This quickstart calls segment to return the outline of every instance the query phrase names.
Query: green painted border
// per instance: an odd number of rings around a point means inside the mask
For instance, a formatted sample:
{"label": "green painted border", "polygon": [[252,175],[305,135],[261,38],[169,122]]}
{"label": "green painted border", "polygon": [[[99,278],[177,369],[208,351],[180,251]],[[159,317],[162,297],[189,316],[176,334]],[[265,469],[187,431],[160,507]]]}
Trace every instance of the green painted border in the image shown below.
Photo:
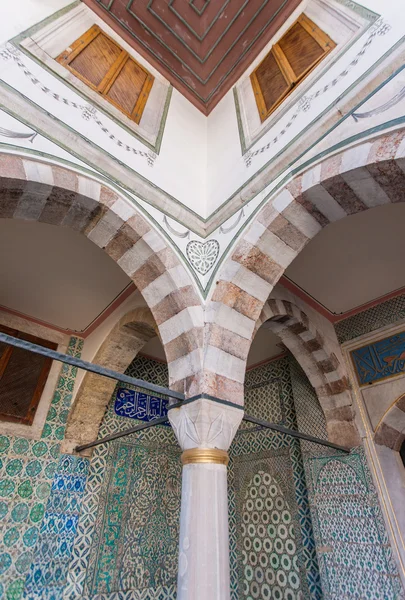
{"label": "green painted border", "polygon": [[[158,222],[141,206],[130,196],[127,196],[128,192],[134,194],[149,205],[150,203],[134,190],[130,189],[119,181],[98,169],[90,170],[60,158],[58,160],[87,174],[101,178],[110,186],[114,187],[118,193],[122,194],[131,202],[149,219],[153,222],[175,249],[179,257],[193,277],[204,299],[206,298],[218,271],[228,254],[230,248],[237,241],[243,230],[247,227],[254,217],[273,194],[297,174],[305,169],[313,163],[350,144],[371,135],[385,130],[405,122],[405,116],[371,128],[341,141],[335,145],[324,150],[289,172],[266,196],[242,225],[224,250],[205,287],[203,287],[197,275],[179,247]],[[332,127],[327,131],[308,149],[303,152],[286,170],[307,153],[313,147],[326,137],[345,120],[349,117],[393,79],[405,68],[404,64],[393,73]],[[31,129],[35,130],[42,136],[83,162],[89,163],[73,152],[72,149],[55,141],[39,130],[33,128],[32,124],[0,104],[2,110]],[[20,146],[0,143],[0,147],[19,149],[37,156],[42,156],[55,161],[55,156],[24,148]],[[395,44],[394,49],[405,41],[405,36]],[[0,80],[0,85],[15,90]],[[158,209],[164,215],[174,218],[167,213]],[[26,97],[16,92],[25,99]],[[380,60],[384,60],[384,55]]]}
{"label": "green painted border", "polygon": [[[227,255],[229,249],[268,199],[272,195],[293,176],[314,162],[343,147],[367,136],[405,122],[402,117],[352,136],[325,150],[289,172],[283,179],[261,202],[239,229],[224,251],[213,271],[204,289],[197,275],[176,243],[156,220],[132,198],[128,198],[145,216],[154,223],[173,247],[181,260],[192,275],[203,297],[207,296],[215,276]],[[84,159],[71,148],[55,140],[15,113],[2,106],[3,110],[73,156],[93,167],[97,171],[87,171],[90,175],[104,178],[108,185],[116,186],[120,194],[126,195],[126,191],[134,194],[148,204],[152,204],[135,191]],[[151,182],[124,163],[107,152],[34,103],[25,96],[4,82],[0,81],[0,85],[6,87],[45,114],[51,119],[56,121],[67,130],[81,137],[87,143],[92,147],[102,152],[119,164],[134,172],[144,181]],[[355,107],[337,122],[307,149],[285,168],[284,172],[288,170],[310,150],[356,111],[393,78],[405,67],[401,67],[374,90]],[[270,162],[285,152],[287,148],[297,140],[297,135],[291,142],[261,168],[207,218],[203,218],[154,184],[151,184],[168,198],[180,205],[200,220],[205,223],[236,195],[254,178],[270,164]],[[339,101],[355,87],[398,47],[405,41],[405,35],[397,42],[338,98]],[[178,222],[201,238],[201,234],[194,232],[190,225],[178,220]],[[320,118],[336,104],[336,100],[316,118]],[[25,152],[31,152],[27,149],[17,146],[0,144],[1,147],[20,148]],[[168,217],[173,218],[171,214],[156,206],[151,205]],[[313,120],[305,129],[299,132],[299,136],[306,132],[312,125]],[[227,220],[242,208],[238,206],[232,214],[224,220]],[[61,10],[65,12],[71,11],[72,4]],[[81,169],[77,164],[71,163],[76,170]],[[35,27],[43,27],[43,21]],[[269,182],[259,193],[273,182]],[[53,160],[52,156],[43,154]],[[73,6],[77,6],[79,2],[75,2]],[[47,19],[55,18],[55,14]],[[253,201],[254,197],[245,203]],[[74,92],[78,91],[73,87]]]}
{"label": "green painted border", "polygon": [[[273,194],[299,173],[303,171],[315,162],[355,142],[375,133],[379,133],[385,130],[400,124],[405,123],[405,116],[403,116],[376,126],[347,138],[324,150],[292,170],[272,189],[260,203],[239,229],[222,254],[206,286],[207,294],[210,289],[217,272],[223,261],[228,254],[230,248],[237,240],[243,231]],[[348,118],[389,82],[405,69],[405,64],[392,74],[339,121],[338,125]],[[318,143],[335,129],[337,125],[324,134],[316,143]],[[296,161],[303,157],[315,144],[299,156]],[[401,40],[405,40],[405,35]]]}
{"label": "green painted border", "polygon": [[[170,200],[180,205],[188,212],[193,215],[201,222],[204,227],[224,206],[230,202],[243,191],[244,187],[260,174],[264,170],[268,167],[271,162],[280,156],[305,133],[312,127],[314,121],[308,124],[306,128],[301,131],[271,159],[266,163],[248,179],[229,197],[207,217],[202,217],[197,213],[147,179],[139,173],[92,142],[46,111],[41,107],[32,102],[25,96],[16,90],[13,91],[53,119],[56,120],[69,131],[73,132],[81,137],[94,148],[106,154],[114,161],[124,165],[129,170],[137,174],[139,178],[151,185]],[[402,41],[405,37],[403,37],[371,67],[348,88],[317,117],[317,119],[322,117],[339,101],[353,89],[379,65]],[[199,233],[188,223],[183,220],[175,219],[179,223],[196,235],[204,239],[204,236]],[[229,215],[218,225],[217,229],[226,221],[239,211],[242,206],[238,205],[233,212]],[[42,132],[40,134],[49,139],[59,146],[64,147],[63,145]],[[341,124],[345,117],[343,117],[330,129],[328,133]],[[64,148],[70,153],[74,155],[81,160],[88,162],[68,148]],[[324,136],[322,136],[313,143],[307,151],[312,148],[322,140]],[[284,170],[288,170],[302,155],[289,164]],[[156,207],[164,214],[172,218],[172,215],[160,208]],[[118,182],[122,187],[126,188],[125,184]],[[254,199],[253,197],[244,203],[248,203]],[[281,175],[279,172],[272,181]],[[32,128],[32,124],[27,123],[27,126]],[[141,198],[144,201],[150,203],[147,199]],[[271,180],[265,186],[271,185]],[[263,188],[256,193],[260,193],[265,188]],[[93,167],[100,172],[97,166]],[[70,7],[65,7],[65,11]],[[53,15],[47,19],[52,19]],[[76,92],[75,87],[72,91]],[[67,81],[62,80],[64,84]],[[37,27],[41,27],[40,23]]]}
{"label": "green painted border", "polygon": [[[102,152],[115,162],[124,165],[126,169],[133,172],[141,179],[150,184],[169,199],[183,207],[205,225],[216,214],[235,197],[241,194],[244,188],[248,184],[269,166],[271,162],[279,157],[306,132],[312,127],[313,121],[302,130],[285,146],[273,157],[259,169],[216,209],[208,217],[204,218],[139,173],[100,147],[56,117],[4,82],[0,81],[0,85],[5,86],[21,97],[27,102],[58,123],[70,132],[80,136],[83,140],[98,151]],[[350,92],[382,62],[405,40],[405,35],[360,77],[320,114],[317,118],[321,118],[339,101]],[[36,128],[30,122],[25,122],[26,125],[82,161],[88,163],[88,161],[68,147]],[[310,146],[305,152],[306,153],[319,143],[322,139],[340,125],[351,113],[347,114],[334,124],[331,128]],[[245,205],[253,200],[255,196],[239,206],[218,225],[217,229],[226,221],[233,216]],[[195,231],[192,226],[182,220],[176,219],[179,223],[199,237],[204,237]],[[294,163],[302,157],[304,152],[286,166],[284,171],[290,169]],[[256,195],[271,184],[282,173],[279,173],[259,191]],[[91,165],[97,171],[110,178],[111,176],[101,171],[97,165]],[[357,105],[357,109],[370,98],[373,92]],[[164,214],[172,218],[171,214],[157,207]],[[121,187],[128,188],[122,182],[116,181]],[[148,200],[140,196],[141,199],[150,204]],[[380,90],[380,85],[375,91]]]}
{"label": "green painted border", "polygon": [[[303,134],[310,130],[315,120],[322,118],[326,114],[349,93],[356,88],[359,83],[366,78],[394,51],[405,41],[405,36],[403,36],[379,59],[328,106],[312,121],[306,127],[299,131],[295,137],[274,156],[261,167],[248,179],[226,200],[214,211],[210,214],[209,218],[205,219],[205,222],[210,219],[234,198],[241,195],[245,186],[251,182],[271,164],[275,160],[279,158],[292,144],[296,143]],[[290,163],[260,190],[256,194],[260,193],[274,181],[284,172],[291,168],[297,161],[319,143],[327,135],[339,126],[354,111],[352,110],[339,120],[324,134],[319,138],[300,155]],[[255,196],[237,206],[232,214],[225,219],[224,222],[230,218],[244,206],[253,200]],[[363,104],[377,91],[383,86],[380,85],[356,106],[357,109]],[[388,82],[391,76],[385,81]]]}
{"label": "green painted border", "polygon": [[[338,3],[348,7],[362,17],[369,20],[369,24],[359,31],[355,37],[350,42],[344,51],[336,54],[333,60],[320,72],[316,78],[311,81],[304,83],[301,88],[302,92],[301,96],[292,102],[289,102],[277,116],[277,121],[283,118],[286,113],[299,101],[312,86],[316,84],[319,80],[329,69],[333,65],[349,51],[350,49],[381,15],[372,11],[353,1],[341,0],[334,0]],[[274,124],[271,118],[260,134],[248,145],[246,143],[245,133],[243,127],[240,109],[240,102],[236,83],[233,89],[235,108],[237,115],[238,129],[242,155],[252,148],[265,135],[270,131]]]}
{"label": "green painted border", "polygon": [[[325,157],[335,151],[375,133],[379,133],[396,125],[405,124],[405,116],[396,119],[371,128],[344,140],[320,153],[296,169],[282,180],[262,201],[240,228],[232,240],[225,249],[215,267],[207,284],[204,288],[193,268],[173,239],[169,236],[157,220],[152,216],[131,196],[114,181],[108,177],[62,158],[39,151],[15,145],[0,142],[0,149],[3,148],[15,151],[20,151],[33,156],[45,158],[54,163],[59,162],[77,171],[104,181],[110,188],[114,188],[118,193],[126,198],[149,220],[154,224],[174,248],[179,258],[195,281],[203,298],[206,299],[211,288],[214,279],[218,271],[228,254],[229,249],[237,240],[241,233],[268,200],[270,196],[295,175],[315,161]],[[1,107],[3,111],[29,127],[23,120],[4,107]],[[379,89],[404,69],[405,65],[377,88]],[[356,111],[366,100],[353,109],[352,112]]]}
{"label": "green painted border", "polygon": [[173,86],[169,85],[167,89],[165,101],[156,141],[154,145],[149,142],[138,133],[129,127],[109,111],[107,106],[104,106],[90,98],[82,91],[74,86],[72,83],[62,77],[55,71],[33,54],[26,49],[22,44],[24,40],[39,31],[46,26],[69,12],[81,4],[81,0],[76,1],[44,19],[26,30],[20,33],[9,41],[17,47],[26,56],[35,62],[53,76],[63,83],[90,105],[95,105],[99,111],[112,120],[117,125],[158,155],[160,154],[161,145],[173,90]]}
{"label": "green painted border", "polygon": [[[181,206],[200,220],[200,215],[180,202],[175,198],[125,163],[117,158],[65,123],[43,108],[32,101],[26,96],[0,79],[0,87],[7,88],[17,95],[21,97],[25,102],[44,114],[53,121],[56,121],[69,132],[79,137],[93,148],[107,156],[111,160],[121,165],[138,176],[141,180],[150,185],[164,195],[173,202]],[[26,120],[21,116],[8,110],[0,101],[0,108],[24,124],[31,129],[38,132],[42,136],[61,148],[81,161],[93,167],[96,172],[102,174],[109,179],[116,182],[123,188],[137,195],[144,201],[152,206],[168,217],[173,218],[172,215],[160,207],[155,206],[148,200],[142,196],[136,191],[99,168],[99,166],[91,163],[76,152],[74,149],[55,139],[40,129],[34,124]],[[201,238],[202,236],[189,225],[177,219],[176,220]]]}

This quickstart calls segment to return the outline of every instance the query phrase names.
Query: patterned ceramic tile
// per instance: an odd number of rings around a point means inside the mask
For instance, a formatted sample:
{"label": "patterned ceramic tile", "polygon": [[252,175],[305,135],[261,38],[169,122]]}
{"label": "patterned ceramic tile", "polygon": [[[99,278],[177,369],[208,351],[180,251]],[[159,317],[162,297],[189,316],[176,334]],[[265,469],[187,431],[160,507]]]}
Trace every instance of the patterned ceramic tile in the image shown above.
{"label": "patterned ceramic tile", "polygon": [[62,454],[53,479],[51,491],[40,530],[38,542],[35,548],[34,557],[25,583],[24,598],[33,600],[44,594],[57,598],[62,596],[66,583],[67,573],[76,536],[78,519],[89,466],[89,460]]}
{"label": "patterned ceramic tile", "polygon": [[[26,577],[36,553],[37,543],[39,539],[48,499],[59,462],[59,440],[64,437],[60,428],[64,429],[67,411],[70,405],[76,369],[69,367],[61,372],[48,414],[41,440],[32,440],[11,436],[0,436],[0,596],[12,600],[19,600],[23,595]],[[80,356],[83,340],[73,337],[69,344],[68,353],[75,356]]]}
{"label": "patterned ceramic tile", "polygon": [[[328,600],[360,598],[396,600],[403,597],[403,592],[392,556],[378,499],[362,448],[355,450],[349,455],[342,455],[319,445],[301,442],[310,508],[324,598]],[[301,430],[321,438],[327,438],[325,420],[318,400],[304,373],[295,360],[291,358],[290,365],[297,421]]]}
{"label": "patterned ceramic tile", "polygon": [[[157,427],[98,448],[91,461],[59,455],[59,446],[72,396],[75,368],[62,370],[42,439],[36,441],[0,436],[0,596],[12,600],[24,598],[35,600],[175,600],[180,490],[181,478],[178,446],[170,427]],[[232,600],[257,597],[265,600],[270,589],[273,597],[297,599],[401,598],[402,591],[379,506],[362,450],[343,457],[306,449],[281,434],[244,426],[233,441],[229,473],[229,509]],[[247,377],[246,408],[250,413],[283,423],[292,428],[297,426],[320,437],[326,436],[324,420],[318,401],[305,376],[292,359],[284,358],[249,372]],[[142,357],[134,361],[128,371],[133,375],[163,385],[167,385],[167,366]],[[112,398],[100,430],[100,436],[128,427],[134,421],[114,414]],[[80,354],[81,341],[73,337],[69,352]]]}
{"label": "patterned ceramic tile", "polygon": [[[96,449],[90,464],[88,481],[83,499],[77,535],[71,558],[64,597],[71,599],[92,597],[97,594],[97,599],[120,600],[146,600],[175,599],[177,565],[181,479],[180,449],[171,428],[159,426],[133,435]],[[164,386],[168,383],[167,365],[142,357],[137,357],[126,371],[130,375]],[[135,421],[116,414],[114,410],[115,393],[104,417],[99,433],[100,437],[133,425]]]}
{"label": "patterned ceramic tile", "polygon": [[[298,429],[303,432],[316,437],[327,440],[328,436],[327,433],[325,417],[314,389],[310,383],[304,372],[296,360],[290,355],[289,362],[295,410]],[[320,445],[305,441],[300,441],[301,450],[304,457],[309,454],[325,456],[323,455],[334,452]]]}
{"label": "patterned ceramic tile", "polygon": [[335,328],[339,342],[343,343],[370,332],[378,329],[381,327],[392,324],[405,318],[405,295],[401,295],[386,301],[335,324]]}
{"label": "patterned ceramic tile", "polygon": [[326,599],[336,599],[368,598],[375,600],[382,598],[389,600],[404,598],[404,594],[390,547],[376,492],[371,477],[363,450],[358,448],[348,456],[333,456],[308,458],[309,484],[309,493],[311,501],[315,535],[320,552],[319,561],[322,582]]}
{"label": "patterned ceramic tile", "polygon": [[235,484],[237,501],[236,510],[238,563],[238,575],[239,594],[241,598],[297,598],[309,597],[305,583],[306,578],[302,562],[299,558],[302,553],[297,505],[295,501],[292,468],[288,449],[276,450],[234,458]]}
{"label": "patterned ceramic tile", "polygon": [[[231,587],[233,600],[240,598],[266,598],[270,588],[274,597],[298,599],[303,598],[317,599],[322,597],[316,554],[306,488],[305,475],[299,444],[287,436],[267,430],[251,430],[244,424],[231,446],[229,474],[229,504],[231,559]],[[294,405],[293,391],[288,358],[282,358],[248,372],[246,377],[245,408],[247,413],[275,422],[280,422],[293,429],[297,427]],[[260,510],[255,506],[252,516],[256,521],[256,529],[268,528],[266,503],[274,503],[273,492],[276,487],[280,494],[278,503],[284,502],[291,517],[291,526],[285,539],[278,536],[277,542],[290,543],[295,550],[290,554],[282,551],[278,560],[273,550],[267,552],[261,548],[260,556],[266,568],[255,563],[257,557],[253,549],[246,553],[243,536],[243,520],[248,518],[248,500],[245,496],[258,476],[272,479],[266,493],[262,483],[261,488],[264,506]],[[270,516],[282,524],[282,512],[274,506]],[[285,561],[284,570],[281,564],[281,558]]]}

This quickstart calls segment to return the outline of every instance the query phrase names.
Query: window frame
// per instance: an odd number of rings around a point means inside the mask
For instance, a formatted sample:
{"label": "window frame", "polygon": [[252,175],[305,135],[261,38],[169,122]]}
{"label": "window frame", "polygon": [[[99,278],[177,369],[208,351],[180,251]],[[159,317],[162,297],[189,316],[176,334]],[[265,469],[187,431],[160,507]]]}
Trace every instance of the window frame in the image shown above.
{"label": "window frame", "polygon": [[[1,405],[0,408],[0,422],[18,423],[31,426],[34,420],[37,409],[51,369],[53,360],[50,358],[45,358],[44,364],[40,372],[35,389],[32,395],[30,403],[27,409],[25,417],[17,417],[1,412]],[[10,328],[4,325],[0,324],[0,332],[19,338],[21,335],[26,340],[41,346],[55,350],[58,348],[57,344],[48,340],[35,336],[19,330]],[[8,364],[15,349],[13,346],[8,346],[3,354],[0,358],[0,381],[6,370]]]}
{"label": "window frame", "polygon": [[[274,44],[261,62],[256,67],[250,76],[251,84],[262,124],[314,69],[337,45],[325,32],[303,13],[302,13],[283,34],[278,42]],[[289,62],[279,44],[286,35],[298,22],[307,32],[324,50],[323,54],[316,59],[300,76],[296,76]],[[270,54],[272,54],[279,68],[289,87],[276,101],[270,108],[267,108],[263,93],[257,75],[257,71]]]}
{"label": "window frame", "polygon": [[[96,24],[95,24],[75,41],[55,59],[59,63],[70,71],[73,75],[79,79],[98,94],[137,124],[139,124],[155,78],[110,36]],[[69,65],[98,35],[102,35],[108,39],[121,51],[117,58],[110,67],[98,86],[95,85]],[[128,61],[132,61],[144,73],[146,77],[132,112],[126,110],[107,95],[115,81]]]}

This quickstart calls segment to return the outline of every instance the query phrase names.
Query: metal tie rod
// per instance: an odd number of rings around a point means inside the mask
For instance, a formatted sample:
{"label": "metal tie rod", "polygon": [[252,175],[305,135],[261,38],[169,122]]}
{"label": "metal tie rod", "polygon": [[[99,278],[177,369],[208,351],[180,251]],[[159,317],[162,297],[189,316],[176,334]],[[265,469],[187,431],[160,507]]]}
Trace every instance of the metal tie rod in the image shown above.
{"label": "metal tie rod", "polygon": [[147,382],[140,379],[134,378],[99,365],[94,364],[90,362],[52,350],[36,344],[10,336],[0,332],[0,342],[29,351],[90,372],[109,378],[125,383],[139,387],[183,401],[185,397],[183,393],[177,392],[164,387]]}
{"label": "metal tie rod", "polygon": [[[99,365],[94,364],[75,357],[64,354],[42,346],[1,333],[0,334],[0,342],[29,351],[90,372],[125,383],[146,389],[153,392],[159,393],[178,400],[185,400],[185,395],[162,386],[155,385],[140,379],[134,378]],[[295,438],[301,439],[348,453],[351,451],[344,447],[273,423],[254,417],[245,414],[243,418],[244,420]],[[76,447],[75,450],[79,451],[105,443],[131,434],[137,431],[161,424],[168,421],[168,417],[161,417],[148,422],[106,437],[88,444]],[[225,401],[210,397],[211,400],[219,402],[222,404],[234,405]],[[182,403],[177,403],[169,407],[169,409],[180,407]],[[195,397],[197,400],[200,396]]]}
{"label": "metal tie rod", "polygon": [[138,425],[120,432],[115,433],[86,444],[77,446],[74,450],[78,452],[100,445],[131,434],[151,427],[165,423],[169,420],[167,416],[163,417],[157,418],[145,423],[143,423]]}
{"label": "metal tie rod", "polygon": [[243,420],[259,425],[262,427],[296,438],[311,442],[316,444],[321,445],[345,452],[346,453],[350,453],[350,449],[319,438],[284,427],[284,426],[273,423],[254,417],[244,414]]}
{"label": "metal tie rod", "polygon": [[[260,426],[289,436],[325,446],[348,453],[351,451],[347,448],[330,442],[329,441],[314,437],[264,420],[247,415],[244,415],[243,420],[256,424]],[[141,430],[149,428],[163,423],[168,421],[168,417],[161,417],[150,421],[99,439],[87,444],[78,446],[75,449],[77,452],[103,444],[126,436]],[[176,403],[168,408],[168,410],[181,407],[183,403]],[[226,401],[220,402],[226,404]]]}

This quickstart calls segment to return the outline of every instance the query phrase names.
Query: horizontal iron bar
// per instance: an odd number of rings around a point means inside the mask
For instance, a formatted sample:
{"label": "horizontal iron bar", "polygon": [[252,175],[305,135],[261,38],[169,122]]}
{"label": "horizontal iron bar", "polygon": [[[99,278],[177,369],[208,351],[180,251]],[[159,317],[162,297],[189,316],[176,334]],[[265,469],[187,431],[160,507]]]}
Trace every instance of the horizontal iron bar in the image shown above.
{"label": "horizontal iron bar", "polygon": [[147,382],[140,379],[134,378],[99,365],[94,364],[90,362],[52,350],[36,344],[10,336],[0,332],[0,342],[39,354],[58,361],[93,373],[125,383],[146,389],[150,391],[165,395],[182,401],[185,397],[183,393],[177,392],[164,387]]}
{"label": "horizontal iron bar", "polygon": [[244,414],[243,420],[259,425],[265,428],[270,429],[289,436],[296,438],[301,439],[318,444],[342,451],[346,453],[350,453],[350,449],[330,442],[329,441],[320,439],[307,434],[296,431],[274,423],[268,422],[264,420]]}
{"label": "horizontal iron bar", "polygon": [[99,439],[87,444],[77,446],[74,450],[77,452],[100,445],[131,434],[141,430],[149,428],[157,425],[162,424],[168,421],[168,416],[151,420],[151,421],[144,423],[138,425],[120,432],[114,433]]}
{"label": "horizontal iron bar", "polygon": [[[260,428],[267,428],[289,436],[336,449],[349,454],[349,449],[318,438],[272,423],[266,421],[258,418],[245,415],[242,419],[260,426]],[[167,416],[151,420],[147,423],[141,424],[105,437],[90,443],[76,447],[75,450],[77,452],[103,444],[113,440],[121,438],[141,430],[149,428],[153,426],[161,424],[169,420]],[[169,408],[181,407],[182,403],[178,403]],[[242,430],[238,433],[244,433],[250,430]]]}
{"label": "horizontal iron bar", "polygon": [[[78,446],[74,449],[77,452],[123,437],[131,434],[137,431],[161,424],[169,420],[168,416],[155,419],[147,423],[139,425],[105,437],[90,443]],[[181,402],[178,402],[168,407],[168,411],[185,405],[193,402],[199,399],[208,399],[243,410],[243,407],[205,394],[200,394]]]}
{"label": "horizontal iron bar", "polygon": [[[126,375],[72,356],[67,355],[39,345],[4,334],[0,332],[0,342],[29,351],[90,372],[125,383],[139,387],[180,400],[185,400],[184,394],[135,378]],[[244,414],[244,420],[295,438],[301,439],[349,453],[350,450],[342,446],[305,434]],[[74,448],[78,452],[131,434],[137,431],[167,422],[169,417],[162,417],[151,421],[100,439],[90,443]],[[205,397],[218,402],[239,408],[243,408],[232,403],[202,394],[189,399],[189,402]],[[183,403],[177,403],[169,407],[169,409],[180,407]]]}
{"label": "horizontal iron bar", "polygon": [[203,393],[191,397],[186,400],[173,404],[168,406],[168,410],[181,407],[194,402],[200,399],[204,399],[208,400],[224,405],[241,410],[243,410],[243,405],[241,405],[228,401],[215,397],[205,393]]}

